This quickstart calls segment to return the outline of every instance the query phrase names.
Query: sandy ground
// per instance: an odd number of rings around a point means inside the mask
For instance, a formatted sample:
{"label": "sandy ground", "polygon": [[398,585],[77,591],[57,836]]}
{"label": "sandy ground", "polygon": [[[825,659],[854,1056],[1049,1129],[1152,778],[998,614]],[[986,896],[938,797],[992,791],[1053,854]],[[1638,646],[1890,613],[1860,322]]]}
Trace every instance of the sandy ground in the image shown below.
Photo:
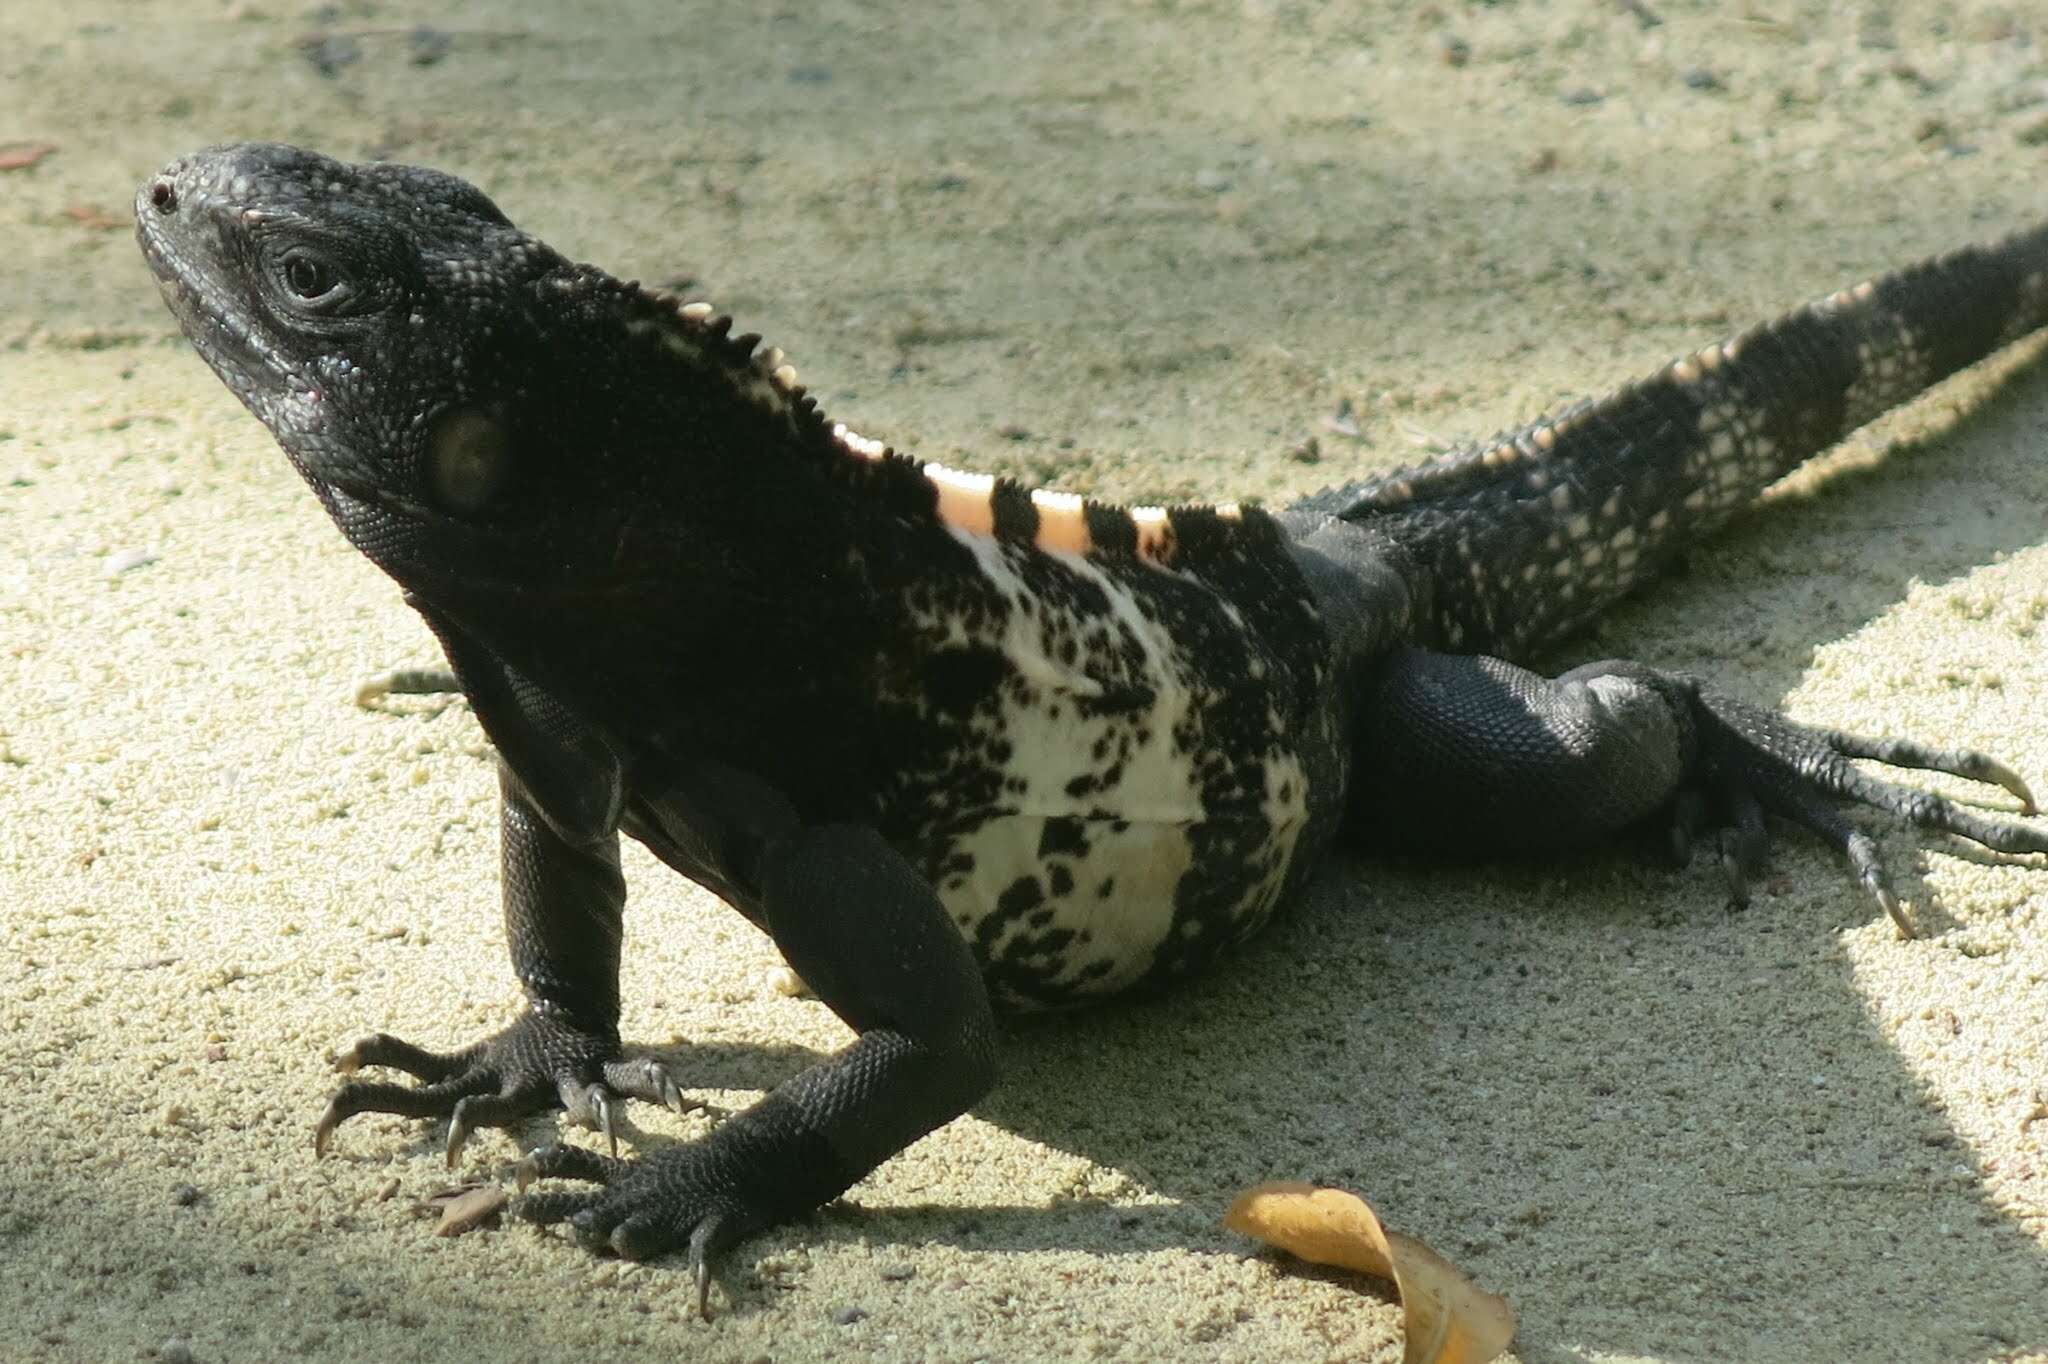
{"label": "sandy ground", "polygon": [[[308,1140],[338,1044],[375,1027],[455,1045],[511,1016],[497,917],[492,764],[464,708],[354,709],[350,681],[433,650],[392,586],[341,543],[269,441],[176,337],[126,231],[132,187],[166,158],[207,142],[259,136],[434,164],[479,181],[523,225],[622,274],[697,288],[788,349],[837,415],[923,454],[1120,497],[1296,493],[1533,415],[1826,288],[2048,211],[2048,25],[2022,5],[1705,3],[1505,5],[1115,4],[450,4],[11,0],[0,15],[0,138],[58,143],[35,168],[0,174],[0,1355],[8,1359],[704,1360],[1396,1359],[1396,1309],[1340,1276],[1293,1272],[1218,1227],[1232,1190],[1265,1177],[1351,1185],[1515,1302],[1523,1360],[1965,1360],[2048,1358],[2048,870],[1893,831],[1884,845],[1929,934],[1902,944],[1820,850],[1791,840],[1753,909],[1731,917],[1708,868],[1673,874],[1620,853],[1549,868],[1343,863],[1244,958],[1169,998],[1013,1028],[1001,1091],[814,1218],[745,1245],[703,1325],[673,1264],[620,1267],[522,1227],[436,1241],[409,1205],[447,1182],[429,1126],[360,1118],[316,1164]],[[1991,748],[2047,784],[2048,382],[2011,363],[1964,379],[1876,430],[1558,662],[1619,653],[1692,669],[1811,720]],[[709,1109],[686,1119],[635,1111],[634,1144],[694,1133],[846,1036],[822,1006],[769,991],[772,947],[713,899],[634,856],[626,1033],[676,1056]],[[473,1142],[463,1175],[500,1180],[543,1122]],[[1328,426],[1347,402],[1361,439]]]}

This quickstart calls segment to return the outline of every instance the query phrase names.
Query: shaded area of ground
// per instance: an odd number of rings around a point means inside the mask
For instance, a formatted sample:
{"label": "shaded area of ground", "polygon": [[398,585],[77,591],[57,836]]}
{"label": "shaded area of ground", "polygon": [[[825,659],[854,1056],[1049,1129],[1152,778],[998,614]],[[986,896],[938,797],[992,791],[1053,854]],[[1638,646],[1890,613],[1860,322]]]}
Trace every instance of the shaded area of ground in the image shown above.
{"label": "shaded area of ground", "polygon": [[[202,1361],[277,1358],[1392,1358],[1394,1312],[1335,1277],[1284,1275],[1216,1225],[1236,1186],[1270,1176],[1341,1179],[1516,1302],[1524,1359],[2004,1359],[2048,1353],[2048,973],[2042,871],[1886,841],[1932,936],[1897,944],[1820,853],[1788,847],[1754,909],[1731,919],[1707,869],[1672,875],[1618,855],[1551,868],[1342,864],[1241,963],[1170,998],[1016,1028],[1007,1087],[806,1226],[750,1244],[725,1284],[733,1307],[707,1328],[673,1267],[621,1269],[519,1229],[439,1243],[405,1209],[442,1181],[435,1132],[362,1119],[315,1165],[306,1135],[329,1079],[319,1057],[367,1027],[459,1042],[504,1018],[510,985],[496,944],[494,781],[465,711],[356,712],[347,681],[432,648],[391,587],[341,545],[260,431],[177,342],[122,223],[134,184],[166,158],[209,141],[268,136],[454,169],[570,254],[708,295],[789,350],[829,409],[909,450],[1113,497],[1288,495],[1525,418],[1827,287],[2048,212],[2048,35],[2017,6],[1899,4],[1861,14],[1616,6],[1030,6],[1022,16],[909,6],[466,6],[29,3],[0,17],[0,138],[58,144],[36,167],[0,173],[0,763],[0,1181],[0,1337],[51,1359],[132,1358],[177,1337]],[[2048,388],[2025,368],[1968,378],[1852,446],[1835,477],[1794,491],[1573,652],[1674,663],[1814,720],[1990,748],[2048,782],[2048,682],[2035,632],[2048,602]],[[766,990],[773,952],[734,916],[636,858],[628,1033],[679,1053],[710,1104],[730,1108],[845,1036],[823,1009]],[[710,1119],[636,1115],[648,1144],[698,1132]],[[482,1138],[467,1171],[503,1177],[517,1145]]]}

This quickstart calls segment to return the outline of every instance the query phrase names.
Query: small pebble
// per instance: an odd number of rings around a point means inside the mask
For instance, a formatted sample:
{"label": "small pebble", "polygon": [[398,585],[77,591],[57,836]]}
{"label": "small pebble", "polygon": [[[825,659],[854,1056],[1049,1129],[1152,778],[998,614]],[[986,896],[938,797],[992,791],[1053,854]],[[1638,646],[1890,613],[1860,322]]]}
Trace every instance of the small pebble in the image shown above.
{"label": "small pebble", "polygon": [[172,1199],[175,1205],[181,1207],[191,1207],[200,1202],[203,1196],[202,1192],[196,1185],[189,1183],[181,1183],[172,1189]]}
{"label": "small pebble", "polygon": [[855,1306],[845,1306],[835,1310],[832,1315],[833,1324],[843,1327],[852,1325],[865,1319],[870,1315],[865,1309]]}
{"label": "small pebble", "polygon": [[797,972],[786,964],[772,969],[768,974],[767,985],[773,993],[786,997],[797,998],[812,997],[813,993]]}
{"label": "small pebble", "polygon": [[916,1272],[914,1266],[899,1264],[893,1264],[883,1267],[879,1272],[880,1278],[887,1282],[903,1282],[912,1279]]}
{"label": "small pebble", "polygon": [[154,563],[159,557],[147,549],[132,548],[111,553],[104,558],[102,565],[105,576],[112,578]]}
{"label": "small pebble", "polygon": [[411,64],[418,66],[428,66],[436,63],[446,56],[452,44],[450,33],[422,24],[409,31],[407,42]]}
{"label": "small pebble", "polygon": [[298,44],[300,53],[310,62],[323,77],[334,78],[342,68],[359,60],[361,55],[361,45],[355,38],[345,35],[314,33],[303,37]]}
{"label": "small pebble", "polygon": [[1340,400],[1337,408],[1333,414],[1323,419],[1322,425],[1329,431],[1349,439],[1362,439],[1362,433],[1357,423],[1355,408],[1348,397]]}
{"label": "small pebble", "polygon": [[173,1337],[166,1340],[157,1348],[156,1357],[160,1364],[195,1364],[195,1356],[188,1343],[181,1338]]}

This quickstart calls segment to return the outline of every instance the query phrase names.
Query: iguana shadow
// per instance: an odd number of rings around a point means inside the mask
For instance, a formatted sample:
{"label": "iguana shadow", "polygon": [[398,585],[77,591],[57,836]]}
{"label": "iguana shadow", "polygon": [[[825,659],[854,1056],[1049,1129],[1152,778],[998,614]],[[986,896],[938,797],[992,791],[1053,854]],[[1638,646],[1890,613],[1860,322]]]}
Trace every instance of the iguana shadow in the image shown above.
{"label": "iguana shadow", "polygon": [[[1699,1359],[1789,1357],[1822,1341],[1826,1358],[1961,1358],[2048,1347],[2048,1259],[1991,1195],[1982,1163],[1879,1027],[1838,932],[1876,914],[1823,851],[1785,832],[1773,852],[1783,879],[1733,916],[1707,860],[1676,874],[1620,852],[1543,866],[1343,860],[1241,956],[1164,997],[1012,1025],[1005,1081],[976,1113],[1018,1133],[1120,1170],[1178,1207],[956,1210],[879,1215],[866,1234],[946,1238],[984,1249],[1047,1244],[1066,1226],[1092,1246],[1250,1250],[1217,1223],[1235,1190],[1273,1177],[1331,1181],[1367,1194],[1391,1223],[1423,1236],[1517,1305],[1524,1358],[1566,1358],[1581,1350]],[[2048,388],[2036,364],[2015,366],[1963,424],[1921,447],[1833,477],[1819,500],[1786,499],[1698,555],[1690,581],[1656,588],[1569,661],[1615,653],[1662,661],[1703,615],[1784,614],[1811,625],[1810,583],[1757,562],[1769,547],[1846,568],[1829,576],[1822,637],[1852,631],[1892,607],[1908,578],[1952,579],[2041,541],[2048,449]],[[1806,660],[1762,651],[1725,682],[1772,701],[1796,686]],[[1928,934],[1955,926],[1915,872],[1912,837],[1897,831],[1886,851]],[[1918,845],[1990,861],[1998,857],[1936,836]]]}

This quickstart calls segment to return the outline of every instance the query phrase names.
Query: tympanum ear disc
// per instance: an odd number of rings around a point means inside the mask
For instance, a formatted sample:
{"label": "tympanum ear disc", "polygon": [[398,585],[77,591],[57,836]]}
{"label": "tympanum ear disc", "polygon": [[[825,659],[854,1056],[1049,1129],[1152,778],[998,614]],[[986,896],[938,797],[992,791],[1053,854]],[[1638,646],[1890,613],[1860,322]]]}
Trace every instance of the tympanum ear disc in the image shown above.
{"label": "tympanum ear disc", "polygon": [[507,480],[510,472],[511,443],[500,421],[472,408],[457,408],[436,418],[428,440],[426,453],[430,483],[442,506],[459,513],[475,513],[489,504]]}

